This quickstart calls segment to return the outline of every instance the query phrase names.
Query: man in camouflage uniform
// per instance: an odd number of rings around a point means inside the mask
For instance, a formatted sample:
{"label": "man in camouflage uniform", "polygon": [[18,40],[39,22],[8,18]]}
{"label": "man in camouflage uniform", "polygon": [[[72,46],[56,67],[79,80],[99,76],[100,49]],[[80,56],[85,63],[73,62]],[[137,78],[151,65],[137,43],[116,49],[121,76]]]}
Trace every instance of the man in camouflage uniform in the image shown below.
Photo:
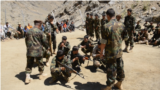
{"label": "man in camouflage uniform", "polygon": [[[124,34],[121,34],[125,31],[124,29],[124,25],[122,23],[118,22],[117,21],[115,18],[115,11],[112,9],[108,9],[106,13],[107,14],[107,18],[109,22],[107,24],[106,23],[104,29],[105,27],[104,33],[105,33],[102,39],[101,40],[101,50],[100,57],[101,59],[103,55],[103,51],[105,48],[105,54],[104,58],[107,63],[106,62],[107,78],[107,87],[101,90],[111,90],[113,85],[119,89],[121,90],[122,89],[121,85],[123,80],[124,80],[125,76],[123,67],[124,65],[123,66],[122,52],[123,54],[122,49],[122,38]],[[116,78],[118,82],[114,85]]]}
{"label": "man in camouflage uniform", "polygon": [[43,48],[44,46],[46,50],[50,49],[48,48],[48,44],[47,40],[44,35],[42,31],[40,30],[42,22],[38,20],[36,20],[34,21],[35,27],[30,30],[26,33],[25,41],[27,49],[27,59],[26,74],[26,78],[25,83],[28,83],[33,80],[32,79],[30,76],[30,75],[32,71],[32,67],[34,63],[34,60],[35,58],[38,63],[38,66],[40,74],[39,79],[42,79],[44,75],[43,73],[44,69],[43,58]]}
{"label": "man in camouflage uniform", "polygon": [[88,52],[89,53],[90,51],[90,55],[92,55],[93,47],[94,47],[92,41],[91,43],[88,39],[88,36],[86,35],[84,36],[84,40],[78,45],[81,49],[83,53],[85,53],[86,56]]}
{"label": "man in camouflage uniform", "polygon": [[62,42],[60,42],[58,46],[58,50],[63,50],[65,56],[66,55],[67,55],[70,50],[71,47],[69,42],[67,41],[67,37],[65,36],[62,37]]}
{"label": "man in camouflage uniform", "polygon": [[149,36],[148,33],[147,28],[145,28],[142,33],[142,34],[138,36],[138,42],[135,43],[139,44],[144,44],[148,45]]}
{"label": "man in camouflage uniform", "polygon": [[71,77],[71,72],[66,68],[59,65],[57,61],[58,61],[62,64],[64,64],[71,68],[72,68],[72,66],[71,61],[69,56],[65,56],[62,50],[58,50],[57,54],[52,60],[50,69],[51,71],[52,79],[48,82],[51,83],[52,83],[59,79],[60,75],[61,76],[67,81],[65,82],[68,82],[70,75]]}
{"label": "man in camouflage uniform", "polygon": [[151,39],[149,43],[150,45],[154,45],[155,46],[160,45],[160,28],[158,28],[158,32],[154,34],[154,35]]}
{"label": "man in camouflage uniform", "polygon": [[104,32],[104,25],[109,22],[108,21],[105,17],[106,17],[105,10],[102,14],[101,25],[101,39],[103,35],[104,37],[103,33],[104,34],[103,30]]}
{"label": "man in camouflage uniform", "polygon": [[148,29],[148,33],[150,33],[152,31],[153,32],[154,31],[154,27],[153,22],[150,22],[150,25],[146,28]]}
{"label": "man in camouflage uniform", "polygon": [[98,14],[95,14],[94,26],[96,38],[96,40],[97,42],[100,38],[100,30],[101,24]]}
{"label": "man in camouflage uniform", "polygon": [[137,23],[136,28],[135,26],[134,37],[134,41],[138,41],[138,34],[141,30],[141,26],[139,25],[140,21],[140,19]]}
{"label": "man in camouflage uniform", "polygon": [[84,56],[80,55],[78,51],[79,48],[76,46],[75,46],[71,49],[73,50],[69,52],[68,55],[70,56],[72,65],[72,68],[77,71],[80,72],[81,68],[80,70],[80,66],[83,62],[84,64],[85,59]]}
{"label": "man in camouflage uniform", "polygon": [[86,31],[86,35],[89,35],[89,21],[90,17],[89,19],[89,13],[87,13],[86,22],[85,23]]}
{"label": "man in camouflage uniform", "polygon": [[91,12],[89,22],[89,35],[91,40],[93,40],[94,36],[94,23],[93,14]]}
{"label": "man in camouflage uniform", "polygon": [[[128,14],[125,18],[124,23],[126,31],[127,30],[129,37],[129,39],[125,41],[125,43],[126,47],[125,47],[124,51],[129,53],[130,52],[133,50],[134,44],[134,40],[133,36],[134,38],[133,32],[134,34],[135,25],[134,27],[135,23],[135,19],[132,15],[132,11],[133,10],[129,9],[127,10]],[[130,51],[128,51],[128,48],[130,42]]]}
{"label": "man in camouflage uniform", "polygon": [[48,40],[49,42],[49,40],[50,35],[52,40],[53,46],[53,54],[55,54],[56,48],[56,33],[58,33],[58,29],[56,25],[53,24],[54,17],[52,16],[50,16],[49,20],[46,24],[45,26],[45,30],[44,33],[46,33]]}

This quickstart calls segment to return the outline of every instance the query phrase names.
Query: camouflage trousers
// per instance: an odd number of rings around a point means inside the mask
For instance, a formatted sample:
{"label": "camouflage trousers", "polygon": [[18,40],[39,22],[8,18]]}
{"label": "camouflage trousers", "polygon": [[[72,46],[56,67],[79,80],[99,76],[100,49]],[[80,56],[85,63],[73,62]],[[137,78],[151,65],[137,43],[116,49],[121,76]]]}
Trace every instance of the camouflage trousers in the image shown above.
{"label": "camouflage trousers", "polygon": [[96,40],[100,39],[100,31],[99,30],[95,30],[96,39],[98,39]]}
{"label": "camouflage trousers", "polygon": [[128,31],[128,33],[129,39],[125,41],[125,45],[128,46],[129,46],[129,43],[131,47],[134,47],[134,37],[133,39],[134,36],[132,31]]}
{"label": "camouflage trousers", "polygon": [[35,58],[38,65],[39,72],[44,71],[44,67],[43,58],[41,57],[31,57],[27,56],[27,60],[26,73],[30,73],[29,74],[32,72],[32,68],[34,63],[34,60]]}
{"label": "camouflage trousers", "polygon": [[68,71],[59,71],[59,68],[57,68],[53,71],[51,71],[51,73],[53,80],[57,80],[60,76],[64,77],[68,77],[67,78],[71,76],[71,73]]}
{"label": "camouflage trousers", "polygon": [[16,38],[23,38],[24,36],[23,32],[20,33],[22,34],[18,34],[17,31],[14,36]]}
{"label": "camouflage trousers", "polygon": [[86,35],[89,35],[89,30],[87,26],[86,27]]}
{"label": "camouflage trousers", "polygon": [[45,50],[43,56],[43,58],[49,59],[51,55],[50,51]]}
{"label": "camouflage trousers", "polygon": [[89,28],[89,36],[93,37],[94,39],[94,29],[93,28]]}
{"label": "camouflage trousers", "polygon": [[86,53],[84,54],[91,52],[92,54],[93,48],[94,47],[88,47],[90,48],[85,49],[87,48],[83,48],[81,49],[83,53]]}
{"label": "camouflage trousers", "polygon": [[51,37],[53,45],[53,50],[57,49],[56,48],[56,34],[55,33],[51,33]]}
{"label": "camouflage trousers", "polygon": [[112,86],[114,84],[115,80],[119,81],[123,81],[125,77],[124,70],[124,66],[123,59],[122,58],[118,58],[115,60],[107,60],[106,66],[107,76],[107,83],[106,81],[107,85],[108,86]]}

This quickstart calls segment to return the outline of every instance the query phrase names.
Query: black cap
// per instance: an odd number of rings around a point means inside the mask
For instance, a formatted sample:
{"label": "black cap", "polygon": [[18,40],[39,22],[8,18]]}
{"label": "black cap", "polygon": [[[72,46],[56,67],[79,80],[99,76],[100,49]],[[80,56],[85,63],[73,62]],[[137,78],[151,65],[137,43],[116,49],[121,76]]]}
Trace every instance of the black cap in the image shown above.
{"label": "black cap", "polygon": [[101,43],[102,42],[98,41],[98,45],[101,45]]}
{"label": "black cap", "polygon": [[102,16],[103,16],[107,15],[105,13],[105,10],[102,14]]}
{"label": "black cap", "polygon": [[89,13],[86,14],[89,15]]}
{"label": "black cap", "polygon": [[63,35],[62,40],[67,40],[67,38],[68,37],[64,36]]}
{"label": "black cap", "polygon": [[132,9],[128,9],[127,11],[132,12]]}
{"label": "black cap", "polygon": [[54,17],[52,16],[50,16],[49,19],[54,19]]}
{"label": "black cap", "polygon": [[88,35],[86,35],[83,37],[88,39]]}
{"label": "black cap", "polygon": [[95,14],[95,16],[98,16],[98,14]]}
{"label": "black cap", "polygon": [[90,16],[93,16],[93,13],[90,13]]}
{"label": "black cap", "polygon": [[77,51],[79,49],[78,46],[73,46],[72,50],[75,51]]}
{"label": "black cap", "polygon": [[55,56],[60,57],[64,55],[63,50],[58,50],[57,53],[57,55]]}

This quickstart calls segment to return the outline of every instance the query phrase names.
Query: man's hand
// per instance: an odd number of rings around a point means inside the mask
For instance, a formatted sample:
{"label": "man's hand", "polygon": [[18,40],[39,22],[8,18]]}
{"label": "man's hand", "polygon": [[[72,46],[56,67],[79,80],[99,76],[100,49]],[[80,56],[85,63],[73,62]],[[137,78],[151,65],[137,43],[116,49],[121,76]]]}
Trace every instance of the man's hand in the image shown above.
{"label": "man's hand", "polygon": [[85,45],[80,48],[86,48],[86,45]]}
{"label": "man's hand", "polygon": [[61,43],[61,47],[64,47],[64,43]]}
{"label": "man's hand", "polygon": [[157,45],[157,41],[156,42],[155,40],[154,45]]}
{"label": "man's hand", "polygon": [[90,47],[93,45],[89,44]]}
{"label": "man's hand", "polygon": [[51,33],[48,33],[49,36],[51,36]]}
{"label": "man's hand", "polygon": [[61,67],[61,70],[64,71],[65,71],[65,67]]}
{"label": "man's hand", "polygon": [[60,30],[56,29],[56,33],[59,33],[59,31]]}
{"label": "man's hand", "polygon": [[78,56],[77,58],[76,56],[75,60],[79,60]]}

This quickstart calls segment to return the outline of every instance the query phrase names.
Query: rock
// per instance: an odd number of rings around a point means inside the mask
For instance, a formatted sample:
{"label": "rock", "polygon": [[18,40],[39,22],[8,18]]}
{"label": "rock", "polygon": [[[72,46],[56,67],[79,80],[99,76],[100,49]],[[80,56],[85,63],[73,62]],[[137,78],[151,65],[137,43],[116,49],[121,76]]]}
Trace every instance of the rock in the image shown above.
{"label": "rock", "polygon": [[156,7],[153,7],[150,9],[156,11],[157,10]]}

